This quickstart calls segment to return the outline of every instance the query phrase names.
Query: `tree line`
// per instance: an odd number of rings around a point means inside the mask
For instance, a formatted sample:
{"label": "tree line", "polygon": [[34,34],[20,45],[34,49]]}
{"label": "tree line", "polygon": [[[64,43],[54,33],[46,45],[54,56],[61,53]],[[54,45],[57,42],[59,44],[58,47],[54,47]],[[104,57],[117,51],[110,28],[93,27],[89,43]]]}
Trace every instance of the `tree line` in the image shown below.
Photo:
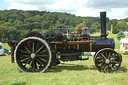
{"label": "tree line", "polygon": [[[86,21],[86,26],[89,28],[91,33],[95,32],[99,32],[100,30],[100,17],[84,17],[76,16],[72,14],[66,13],[57,12],[39,11],[34,10],[26,11],[14,9],[10,10],[0,10],[0,41],[2,42],[6,42],[14,40],[19,40],[23,38],[25,34],[26,34],[32,31],[37,31],[43,33],[44,33],[48,31],[53,28],[77,28],[78,26],[82,27],[84,26],[83,21]],[[128,19],[126,19],[119,21],[121,22],[120,24],[118,20],[109,20],[109,18],[107,18],[107,29],[110,30],[110,27],[112,23],[113,25],[113,33],[118,33],[120,28],[122,28],[122,26],[124,26],[123,30],[127,30],[125,29],[127,28],[125,22],[127,22]],[[118,26],[118,31],[117,29]],[[122,22],[123,20],[123,24]],[[120,25],[121,23],[121,27]]]}

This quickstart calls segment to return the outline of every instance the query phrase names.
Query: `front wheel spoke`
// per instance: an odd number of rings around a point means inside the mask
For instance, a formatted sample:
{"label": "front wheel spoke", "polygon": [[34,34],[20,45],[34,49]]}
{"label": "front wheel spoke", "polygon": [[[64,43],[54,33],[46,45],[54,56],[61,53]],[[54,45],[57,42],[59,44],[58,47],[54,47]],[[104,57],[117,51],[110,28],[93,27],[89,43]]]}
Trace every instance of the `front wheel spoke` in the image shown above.
{"label": "front wheel spoke", "polygon": [[102,63],[99,67],[101,71],[104,71],[104,63]]}
{"label": "front wheel spoke", "polygon": [[97,60],[98,62],[103,63],[105,62],[102,60]]}
{"label": "front wheel spoke", "polygon": [[103,68],[104,63],[103,63],[99,66],[101,70],[102,67]]}
{"label": "front wheel spoke", "polygon": [[118,64],[120,62],[116,61],[111,61],[111,63]]}
{"label": "front wheel spoke", "polygon": [[112,72],[113,70],[113,69],[111,65],[108,65],[108,66],[111,70]]}
{"label": "front wheel spoke", "polygon": [[109,60],[112,55],[111,52],[109,52],[108,58]]}
{"label": "front wheel spoke", "polygon": [[119,59],[116,57],[111,58],[114,60]]}
{"label": "front wheel spoke", "polygon": [[113,53],[111,57],[114,58],[115,58],[115,54]]}
{"label": "front wheel spoke", "polygon": [[107,66],[105,64],[104,71],[105,73],[107,70]]}
{"label": "front wheel spoke", "polygon": [[104,56],[103,52],[101,56],[105,59],[108,59]]}
{"label": "front wheel spoke", "polygon": [[108,59],[108,54],[106,50],[105,53],[105,55]]}
{"label": "front wheel spoke", "polygon": [[118,65],[117,67],[116,64],[112,64],[112,67],[114,70],[117,69]]}
{"label": "front wheel spoke", "polygon": [[100,56],[100,55],[96,57],[96,60],[102,60],[104,58]]}
{"label": "front wheel spoke", "polygon": [[96,64],[100,64],[105,62],[99,62]]}

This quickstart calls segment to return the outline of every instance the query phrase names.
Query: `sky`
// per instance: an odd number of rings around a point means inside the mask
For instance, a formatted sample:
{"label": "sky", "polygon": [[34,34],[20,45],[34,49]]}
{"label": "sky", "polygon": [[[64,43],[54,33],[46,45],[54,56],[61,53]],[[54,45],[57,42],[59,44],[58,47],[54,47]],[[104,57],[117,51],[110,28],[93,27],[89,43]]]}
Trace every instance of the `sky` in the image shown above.
{"label": "sky", "polygon": [[85,16],[98,17],[100,16],[100,12],[105,11],[107,12],[107,17],[111,19],[123,19],[128,17],[128,0],[0,0],[0,10],[18,9],[23,10],[37,10],[42,11],[59,12],[65,12],[73,14],[77,16]]}

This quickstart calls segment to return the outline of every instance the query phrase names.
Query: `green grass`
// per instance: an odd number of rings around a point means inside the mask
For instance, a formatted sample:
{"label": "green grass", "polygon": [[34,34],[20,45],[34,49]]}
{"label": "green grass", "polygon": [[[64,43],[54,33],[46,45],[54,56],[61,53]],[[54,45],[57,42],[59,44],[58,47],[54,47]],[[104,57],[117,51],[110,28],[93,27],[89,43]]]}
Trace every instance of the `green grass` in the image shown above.
{"label": "green grass", "polygon": [[[10,58],[11,57],[7,55],[5,56],[0,56],[0,85],[127,85],[128,83],[128,61],[128,57],[127,55],[123,55],[123,60],[122,64],[120,68],[116,73],[110,74],[106,74],[98,72],[94,65],[93,56],[91,56],[89,60],[85,61],[81,61],[65,62],[65,63],[63,62],[57,66],[49,68],[46,72],[42,73],[21,73],[19,72],[15,63],[11,63]],[[117,35],[111,34],[107,37],[114,37]],[[119,41],[115,39],[116,45],[119,45]],[[10,49],[5,42],[4,47],[6,47],[9,49]],[[119,46],[117,46],[116,49],[119,49]],[[96,34],[94,35],[99,35],[97,34]]]}
{"label": "green grass", "polygon": [[123,56],[123,60],[122,65],[118,72],[111,74],[106,74],[98,72],[98,71],[94,66],[93,57],[89,57],[91,58],[87,61],[81,61],[67,62],[54,67],[49,68],[45,73],[21,73],[19,72],[15,63],[11,63],[10,60],[10,56],[6,55],[8,56],[0,56],[0,85],[127,85],[128,81],[127,82],[128,76],[128,61],[127,63],[128,58],[127,56]]}

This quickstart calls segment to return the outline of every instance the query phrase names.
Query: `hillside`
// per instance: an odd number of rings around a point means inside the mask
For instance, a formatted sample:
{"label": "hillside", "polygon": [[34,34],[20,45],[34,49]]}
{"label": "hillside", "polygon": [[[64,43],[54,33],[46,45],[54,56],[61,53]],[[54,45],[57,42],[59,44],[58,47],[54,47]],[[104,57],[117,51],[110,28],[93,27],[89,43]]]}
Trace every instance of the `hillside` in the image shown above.
{"label": "hillside", "polygon": [[[91,33],[101,32],[100,31],[100,26],[101,28],[100,22],[100,18],[98,17],[84,17],[76,16],[72,14],[59,12],[54,12],[42,11],[38,11],[34,10],[26,11],[13,9],[11,10],[0,10],[0,41],[2,42],[6,42],[14,40],[19,40],[23,38],[23,36],[29,32],[34,31],[42,32],[43,33],[50,30],[50,29],[55,28],[73,28],[82,27],[84,26],[83,21],[87,22],[86,23],[85,25],[89,28]],[[110,21],[108,17],[106,20],[107,24],[106,26],[107,30],[111,30],[111,28],[113,28],[112,33],[117,34],[120,30],[125,31],[127,31],[128,29],[128,18],[120,20],[115,19],[111,20]],[[99,14],[100,16],[100,13]]]}
{"label": "hillside", "polygon": [[[100,20],[100,18],[98,17],[84,17],[76,16],[72,14],[67,13],[55,12],[39,11],[34,10],[28,11],[18,10],[15,9],[11,10],[0,10],[0,41],[2,42],[6,42],[12,40],[18,40],[22,39],[23,35],[29,32],[34,31],[38,31],[43,33],[44,32],[50,30],[48,29],[57,28],[74,28],[78,25],[82,23],[83,25],[83,21],[86,21],[86,26],[90,28],[91,28],[92,24],[96,22],[97,23],[99,24]],[[107,23],[109,20],[109,18],[107,18]]]}

